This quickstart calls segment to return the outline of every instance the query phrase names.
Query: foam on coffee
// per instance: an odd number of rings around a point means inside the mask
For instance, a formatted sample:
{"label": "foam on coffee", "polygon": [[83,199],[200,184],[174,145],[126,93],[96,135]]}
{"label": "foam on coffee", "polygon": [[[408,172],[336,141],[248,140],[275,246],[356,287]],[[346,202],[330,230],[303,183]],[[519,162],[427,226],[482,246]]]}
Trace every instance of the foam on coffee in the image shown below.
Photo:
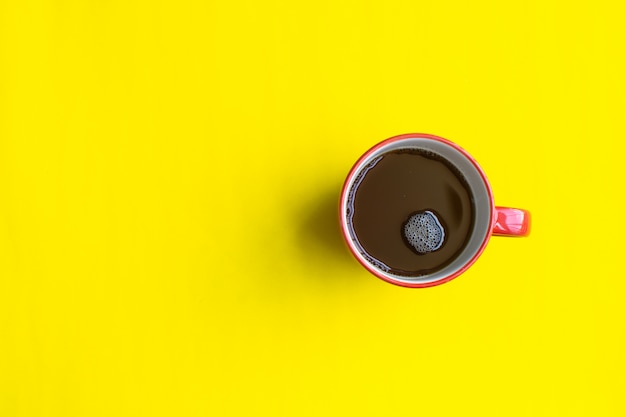
{"label": "foam on coffee", "polygon": [[436,215],[431,210],[424,210],[416,213],[410,216],[404,225],[403,230],[403,236],[415,251],[419,254],[424,254],[432,252],[440,248],[443,244],[445,237],[445,233],[444,229]]}

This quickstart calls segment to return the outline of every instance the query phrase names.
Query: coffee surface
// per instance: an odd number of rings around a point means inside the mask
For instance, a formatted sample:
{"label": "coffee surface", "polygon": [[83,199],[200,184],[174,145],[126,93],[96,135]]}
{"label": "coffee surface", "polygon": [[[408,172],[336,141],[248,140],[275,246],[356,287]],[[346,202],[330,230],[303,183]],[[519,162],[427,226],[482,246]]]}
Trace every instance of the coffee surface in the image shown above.
{"label": "coffee surface", "polygon": [[473,205],[467,183],[458,170],[443,158],[430,152],[416,149],[405,149],[388,152],[375,159],[357,175],[348,197],[348,223],[364,256],[373,264],[388,272],[405,276],[419,276],[435,272],[450,264],[467,244],[473,224]]}

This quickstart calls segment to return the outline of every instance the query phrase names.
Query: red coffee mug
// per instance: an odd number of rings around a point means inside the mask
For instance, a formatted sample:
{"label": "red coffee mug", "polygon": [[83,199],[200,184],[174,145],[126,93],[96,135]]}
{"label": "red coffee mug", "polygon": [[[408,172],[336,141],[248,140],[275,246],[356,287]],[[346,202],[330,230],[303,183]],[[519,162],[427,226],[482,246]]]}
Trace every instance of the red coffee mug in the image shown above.
{"label": "red coffee mug", "polygon": [[[531,215],[526,210],[495,206],[491,187],[482,169],[469,153],[453,142],[434,135],[416,133],[395,136],[376,145],[366,152],[354,165],[348,175],[343,186],[340,203],[340,221],[343,236],[351,252],[364,267],[377,277],[394,284],[407,287],[420,288],[438,285],[452,280],[467,270],[480,256],[492,235],[505,236],[528,236]],[[432,273],[417,277],[402,276],[390,272],[370,261],[372,257],[365,254],[353,229],[349,225],[348,219],[351,214],[349,203],[350,192],[355,186],[355,181],[363,170],[375,159],[389,152],[403,149],[417,149],[436,154],[457,168],[466,180],[474,207],[473,225],[466,246],[446,266]]]}

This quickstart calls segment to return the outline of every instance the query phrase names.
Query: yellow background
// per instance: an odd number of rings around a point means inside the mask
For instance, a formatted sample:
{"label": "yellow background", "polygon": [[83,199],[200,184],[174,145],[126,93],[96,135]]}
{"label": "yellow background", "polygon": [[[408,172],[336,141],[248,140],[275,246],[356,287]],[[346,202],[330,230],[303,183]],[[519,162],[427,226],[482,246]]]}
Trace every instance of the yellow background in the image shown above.
{"label": "yellow background", "polygon": [[[626,116],[625,2],[379,1],[54,1],[0,0],[0,416],[453,416],[622,416],[626,414],[624,227],[623,201]],[[457,142],[475,156],[490,177],[497,204],[527,208],[534,214],[532,236],[526,239],[494,238],[472,269],[451,283],[425,290],[404,289],[379,281],[361,268],[342,245],[335,217],[339,188],[353,162],[370,146],[388,137],[410,131],[437,134]]]}

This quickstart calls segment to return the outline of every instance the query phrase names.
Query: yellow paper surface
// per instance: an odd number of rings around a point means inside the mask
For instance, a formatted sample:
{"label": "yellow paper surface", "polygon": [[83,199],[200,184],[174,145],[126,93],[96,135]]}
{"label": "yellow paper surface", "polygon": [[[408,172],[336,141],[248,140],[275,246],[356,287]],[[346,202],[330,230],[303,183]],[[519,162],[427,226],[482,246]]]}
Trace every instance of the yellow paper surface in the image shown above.
{"label": "yellow paper surface", "polygon": [[[623,2],[375,1],[0,1],[0,415],[4,417],[66,416],[625,416],[625,381],[624,180],[626,7]],[[492,183],[497,204],[529,209],[533,216],[532,235],[525,239],[493,238],[482,257],[466,274],[443,286],[419,290],[399,288],[372,277],[349,255],[338,232],[336,214],[339,189],[351,165],[368,147],[392,135],[411,132],[433,133],[457,142],[478,159]]]}

